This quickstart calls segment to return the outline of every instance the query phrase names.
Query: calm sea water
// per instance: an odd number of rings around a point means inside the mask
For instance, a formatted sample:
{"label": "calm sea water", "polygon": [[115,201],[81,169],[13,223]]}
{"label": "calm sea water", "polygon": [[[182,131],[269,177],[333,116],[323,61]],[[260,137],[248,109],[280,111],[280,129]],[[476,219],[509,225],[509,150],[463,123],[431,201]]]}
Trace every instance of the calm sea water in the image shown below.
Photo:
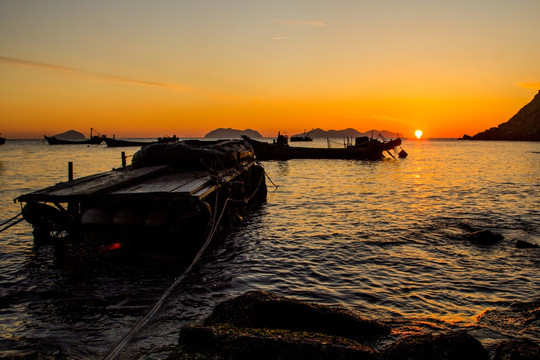
{"label": "calm sea water", "polygon": [[[180,327],[187,322],[198,322],[207,316],[215,304],[249,290],[263,290],[329,305],[340,305],[368,317],[395,324],[410,319],[414,323],[408,328],[425,327],[433,329],[466,328],[490,349],[501,339],[516,336],[540,339],[540,324],[534,322],[524,327],[507,314],[513,303],[527,302],[540,298],[540,249],[520,249],[515,246],[517,239],[540,245],[540,143],[512,142],[465,142],[450,140],[407,140],[403,146],[410,156],[406,159],[371,162],[336,160],[296,160],[262,163],[277,189],[268,181],[269,192],[267,202],[248,216],[243,223],[206,253],[199,264],[173,293],[159,313],[124,349],[122,358],[164,358],[176,343]],[[23,222],[0,234],[0,356],[11,352],[36,351],[58,358],[101,358],[107,355],[143,316],[182,271],[182,265],[148,261],[117,261],[113,259],[61,261],[51,246],[34,247],[31,226]],[[10,140],[0,148],[0,222],[20,213],[20,205],[11,201],[17,196],[67,179],[67,161],[74,161],[75,178],[120,167],[120,152],[135,153],[136,148],[108,148],[104,146],[49,146],[40,140]],[[504,235],[505,240],[492,246],[476,246],[464,238],[472,229],[489,229]],[[502,314],[492,322],[481,321],[479,314]],[[309,145],[326,146],[326,140]]]}

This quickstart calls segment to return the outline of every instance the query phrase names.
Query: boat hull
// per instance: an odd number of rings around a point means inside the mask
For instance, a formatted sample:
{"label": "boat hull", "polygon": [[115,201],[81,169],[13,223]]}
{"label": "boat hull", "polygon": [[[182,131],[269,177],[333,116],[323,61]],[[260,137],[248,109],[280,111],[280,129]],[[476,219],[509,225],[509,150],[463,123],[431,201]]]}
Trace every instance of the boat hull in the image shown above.
{"label": "boat hull", "polygon": [[106,138],[104,140],[108,148],[109,147],[117,147],[144,146],[154,144],[158,142],[139,141],[134,141],[118,139]]}
{"label": "boat hull", "polygon": [[59,139],[53,136],[53,137],[44,136],[49,145],[98,145],[102,143],[103,139],[104,138],[96,136],[86,140],[79,140],[81,141],[73,140],[65,140]]}
{"label": "boat hull", "polygon": [[263,142],[246,137],[243,138],[253,146],[257,159],[262,160],[278,160],[301,159],[340,159],[363,160],[379,160],[384,158],[383,151],[389,151],[401,144],[401,139],[392,140],[387,143],[383,143],[376,140],[371,140],[361,145],[344,148],[323,148],[301,147],[294,147],[283,144],[272,144]]}
{"label": "boat hull", "polygon": [[155,141],[143,141],[127,140],[111,138],[104,138],[105,144],[106,142],[107,147],[127,147],[144,146],[161,143],[165,143],[174,142],[178,141],[178,139],[175,135],[174,137],[167,137],[159,138]]}
{"label": "boat hull", "polygon": [[115,249],[119,248],[146,251],[153,251],[157,249],[178,251],[195,246],[219,229],[227,229],[247,214],[249,206],[259,204],[266,199],[265,169],[256,164],[251,146],[243,141],[193,142],[179,144],[159,144],[140,148],[133,165],[57,184],[50,187],[19,196],[16,200],[24,204],[22,217],[34,227],[34,237],[36,244],[49,243],[64,245],[82,244]]}
{"label": "boat hull", "polygon": [[314,140],[310,137],[297,137],[293,136],[288,139],[292,142],[310,142]]}

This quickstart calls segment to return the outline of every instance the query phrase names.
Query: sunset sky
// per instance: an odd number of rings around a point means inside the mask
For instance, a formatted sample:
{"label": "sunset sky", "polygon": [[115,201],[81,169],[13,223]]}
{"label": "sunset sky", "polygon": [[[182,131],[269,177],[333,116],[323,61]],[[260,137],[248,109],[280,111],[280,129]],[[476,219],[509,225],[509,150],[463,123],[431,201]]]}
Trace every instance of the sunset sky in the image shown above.
{"label": "sunset sky", "polygon": [[251,128],[270,138],[280,131],[293,135],[312,128],[333,129],[355,128],[360,131],[375,129],[399,132],[406,137],[414,137],[414,130],[421,129],[426,137],[461,137],[465,132],[472,135],[506,121],[534,97],[540,86],[540,0],[455,0],[451,1],[283,0],[105,0],[0,0],[0,133],[7,138],[37,138],[74,129],[88,134],[90,126],[105,134],[120,137],[152,137],[175,134],[180,137],[199,137],[218,127]]}

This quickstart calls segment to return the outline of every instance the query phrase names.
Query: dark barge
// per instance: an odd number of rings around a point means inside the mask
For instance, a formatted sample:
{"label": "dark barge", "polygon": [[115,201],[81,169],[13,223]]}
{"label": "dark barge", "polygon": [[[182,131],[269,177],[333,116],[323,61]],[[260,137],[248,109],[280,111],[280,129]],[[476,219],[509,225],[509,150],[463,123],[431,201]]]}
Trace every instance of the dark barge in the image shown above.
{"label": "dark barge", "polygon": [[197,245],[197,240],[206,238],[208,234],[242,216],[250,205],[266,200],[266,186],[264,169],[256,163],[252,147],[248,142],[223,140],[215,141],[199,141],[193,140],[174,143],[156,144],[143,147],[134,154],[131,165],[61,183],[20,196],[14,200],[25,204],[22,211],[23,217],[33,226],[35,243],[46,241],[62,244],[67,241],[100,243],[101,248],[130,247],[139,250],[151,249],[178,250]]}
{"label": "dark barge", "polygon": [[97,135],[93,135],[94,130],[92,127],[90,130],[90,138],[83,140],[71,140],[61,139],[54,136],[48,136],[44,135],[45,139],[49,145],[98,145],[102,143],[107,136],[99,134]]}
{"label": "dark barge", "polygon": [[346,144],[341,148],[292,147],[288,143],[288,137],[279,133],[277,139],[272,143],[264,142],[252,139],[244,135],[243,138],[253,146],[256,155],[259,160],[279,160],[302,159],[340,159],[363,160],[380,160],[384,158],[383,152],[387,153],[394,158],[405,158],[408,154],[401,147],[402,142],[401,138],[387,140],[380,135],[378,139],[372,139],[368,137],[357,137],[354,144]]}
{"label": "dark barge", "polygon": [[106,137],[102,140],[106,142],[107,147],[132,147],[136,146],[138,147],[145,146],[158,143],[162,143],[175,142],[179,140],[177,136],[175,135],[171,137],[164,136],[166,137],[158,137],[156,141],[142,141],[134,140],[116,139],[113,135],[113,138],[108,138]]}

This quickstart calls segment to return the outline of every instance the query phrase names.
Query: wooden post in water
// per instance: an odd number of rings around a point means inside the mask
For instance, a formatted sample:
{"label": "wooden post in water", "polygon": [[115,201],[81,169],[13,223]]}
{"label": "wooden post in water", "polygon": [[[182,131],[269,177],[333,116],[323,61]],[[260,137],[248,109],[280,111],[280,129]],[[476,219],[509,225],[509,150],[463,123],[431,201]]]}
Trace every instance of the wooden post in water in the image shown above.
{"label": "wooden post in water", "polygon": [[121,153],[121,158],[122,164],[122,168],[126,167],[126,156],[124,151],[122,152]]}
{"label": "wooden post in water", "polygon": [[73,179],[73,162],[68,162],[68,181],[72,181]]}

